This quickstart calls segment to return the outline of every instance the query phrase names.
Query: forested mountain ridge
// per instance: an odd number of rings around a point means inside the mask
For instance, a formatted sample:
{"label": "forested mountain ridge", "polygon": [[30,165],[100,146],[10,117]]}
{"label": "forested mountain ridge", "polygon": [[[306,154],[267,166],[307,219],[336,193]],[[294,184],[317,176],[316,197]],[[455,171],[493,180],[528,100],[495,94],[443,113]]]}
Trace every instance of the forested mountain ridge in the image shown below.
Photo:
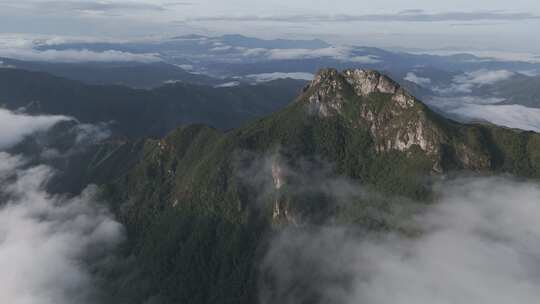
{"label": "forested mountain ridge", "polygon": [[0,69],[0,106],[13,110],[23,108],[27,113],[38,114],[54,114],[71,116],[84,123],[110,123],[114,134],[131,138],[150,136],[159,137],[163,136],[180,125],[194,123],[204,123],[222,129],[238,127],[250,120],[267,115],[283,107],[297,95],[306,82],[290,79],[284,79],[253,85],[242,85],[235,87],[225,87],[221,88],[183,83],[170,84],[151,90],[134,89],[122,86],[104,85],[89,85],[39,72],[31,72],[14,69]]}
{"label": "forested mountain ridge", "polygon": [[[412,201],[427,203],[432,200],[432,177],[463,171],[483,174],[508,173],[518,176],[540,178],[540,134],[509,129],[485,124],[461,124],[445,118],[434,112],[385,75],[375,71],[326,69],[319,72],[313,81],[294,102],[280,111],[239,128],[225,132],[203,125],[195,125],[179,128],[160,140],[147,140],[141,147],[141,158],[126,174],[103,186],[104,192],[127,229],[130,241],[127,251],[136,258],[137,272],[130,275],[130,284],[111,283],[118,295],[132,302],[151,297],[165,303],[252,303],[257,301],[257,291],[260,284],[267,284],[257,266],[268,236],[282,227],[312,225],[332,221],[374,230],[396,229],[390,213],[394,204],[407,204]],[[382,195],[368,195],[351,191],[351,187],[366,189],[367,193],[378,193]],[[344,195],[348,198],[346,203],[337,203]],[[110,153],[106,157],[122,158]]]}

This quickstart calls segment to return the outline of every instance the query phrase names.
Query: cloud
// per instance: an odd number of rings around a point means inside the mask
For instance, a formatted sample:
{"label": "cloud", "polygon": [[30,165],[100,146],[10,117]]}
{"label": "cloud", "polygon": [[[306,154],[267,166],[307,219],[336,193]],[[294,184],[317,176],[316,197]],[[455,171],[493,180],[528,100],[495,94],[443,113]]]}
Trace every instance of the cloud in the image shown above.
{"label": "cloud", "polygon": [[39,116],[31,116],[24,114],[15,113],[4,109],[0,109],[0,149],[5,149],[15,144],[20,141],[26,136],[38,131],[44,131],[55,125],[57,122],[71,120],[71,119],[65,116],[47,116],[43,115]]}
{"label": "cloud", "polygon": [[426,99],[426,103],[443,111],[450,111],[470,105],[489,105],[500,104],[506,100],[502,98],[490,97],[466,96],[459,96],[457,97],[433,97]]}
{"label": "cloud", "polygon": [[431,84],[431,79],[427,78],[420,77],[415,74],[416,73],[410,72],[409,72],[404,79],[405,80],[412,82],[420,86],[426,86]]}
{"label": "cloud", "polygon": [[229,46],[225,45],[223,46],[217,46],[213,48],[210,49],[211,52],[220,52],[227,51],[233,48],[231,47],[233,46]]}
{"label": "cloud", "polygon": [[25,161],[22,157],[18,156],[14,156],[4,152],[0,152],[0,183],[4,182],[4,179],[12,172],[18,167],[24,164],[26,162]]}
{"label": "cloud", "polygon": [[399,302],[420,304],[511,303],[523,304],[535,302],[540,296],[540,270],[537,265],[540,254],[540,187],[535,183],[518,182],[507,178],[493,177],[489,178],[463,178],[446,181],[438,186],[438,202],[416,216],[413,221],[416,232],[406,235],[399,233],[367,233],[347,227],[328,226],[323,228],[291,228],[279,234],[272,242],[262,265],[261,303],[301,303],[305,302],[386,304]]}
{"label": "cloud", "polygon": [[0,48],[0,57],[4,57],[18,60],[35,61],[60,62],[67,63],[90,62],[131,62],[152,63],[162,61],[158,54],[151,54],[147,53],[143,54],[138,54],[114,50],[109,50],[101,52],[97,52],[88,50],[48,50],[40,51],[32,49],[16,49],[12,48],[4,49]]}
{"label": "cloud", "polygon": [[[88,186],[80,195],[74,196],[51,194],[47,192],[47,185],[57,172],[49,166],[35,164],[39,157],[30,154],[28,158],[21,155],[13,155],[3,151],[31,134],[37,138],[40,145],[48,141],[41,131],[46,131],[59,122],[69,120],[72,125],[68,130],[63,128],[54,134],[60,136],[58,132],[72,132],[74,147],[65,149],[81,149],[85,146],[109,135],[105,124],[94,125],[80,124],[65,116],[31,116],[0,109],[0,270],[0,280],[2,284],[0,291],[0,303],[24,304],[29,303],[45,304],[98,303],[102,296],[98,286],[103,278],[98,275],[103,266],[108,264],[112,257],[111,253],[124,238],[123,227],[116,221],[103,202],[99,198],[100,194],[96,186]],[[66,144],[65,138],[62,137],[62,146]],[[55,157],[64,157],[57,152]]]}
{"label": "cloud", "polygon": [[[95,279],[86,266],[100,262],[123,238],[122,226],[116,222],[105,207],[97,201],[97,187],[88,187],[80,196],[69,198],[49,194],[43,189],[47,181],[54,173],[50,167],[38,166],[27,169],[17,169],[10,172],[15,178],[1,184],[0,191],[3,197],[9,197],[0,208],[0,280],[2,284],[0,291],[0,302],[18,304],[32,303],[47,304],[80,303],[95,303],[100,293],[95,288]],[[11,157],[2,152],[0,156],[0,168],[5,168]]]}
{"label": "cloud", "polygon": [[459,75],[453,78],[452,84],[446,87],[433,87],[432,90],[441,96],[430,97],[425,100],[427,104],[449,116],[454,119],[465,122],[478,121],[482,121],[511,128],[540,132],[540,110],[516,104],[512,105],[504,105],[505,99],[496,96],[477,96],[471,95],[484,86],[494,85],[501,81],[507,80],[517,74],[507,70],[478,70]]}
{"label": "cloud", "polygon": [[275,73],[270,73],[254,74],[246,75],[245,77],[256,82],[266,82],[278,79],[284,79],[289,78],[302,80],[306,80],[308,81],[313,80],[314,75],[312,73],[298,72],[285,73],[277,72],[273,72]]}
{"label": "cloud", "polygon": [[450,110],[448,112],[459,116],[469,120],[484,120],[492,123],[498,125],[525,130],[540,132],[540,109],[527,107],[520,105],[488,105],[468,104],[458,108]]}
{"label": "cloud", "polygon": [[38,50],[37,47],[44,46],[59,45],[67,43],[122,43],[129,40],[120,40],[109,38],[102,39],[83,37],[64,37],[52,36],[0,34],[0,57],[22,60],[72,63],[83,62],[133,62],[150,63],[163,61],[157,53],[133,53],[115,50],[94,51],[83,49],[74,49],[58,50],[52,49]]}
{"label": "cloud", "polygon": [[73,12],[89,14],[90,13],[117,13],[119,12],[124,13],[132,11],[163,11],[167,9],[162,6],[150,3],[131,1],[118,1],[44,1],[32,3],[31,6],[43,12],[53,12],[68,13]]}
{"label": "cloud", "polygon": [[535,77],[540,75],[540,71],[536,70],[521,70],[517,72],[523,75],[531,77]]}
{"label": "cloud", "polygon": [[500,81],[505,80],[513,76],[514,74],[513,72],[506,70],[478,70],[476,71],[466,73],[462,76],[455,76],[457,77],[453,80],[458,83],[468,83],[479,86],[488,85],[496,83]]}
{"label": "cloud", "polygon": [[447,87],[434,87],[433,90],[438,93],[443,94],[466,93],[472,93],[475,88],[479,88],[483,86],[492,85],[498,82],[506,80],[514,76],[515,74],[514,72],[506,70],[489,70],[483,69],[478,71],[467,72],[461,75],[455,76],[451,85]]}
{"label": "cloud", "polygon": [[216,88],[224,88],[235,87],[240,85],[240,82],[236,81],[231,81],[233,82],[228,82],[224,83],[214,86]]}
{"label": "cloud", "polygon": [[3,63],[5,62],[1,60],[0,61],[0,69],[3,68],[7,68],[7,69],[11,68],[15,68],[15,66]]}
{"label": "cloud", "polygon": [[540,16],[531,13],[521,12],[517,13],[500,11],[484,11],[462,12],[457,11],[451,12],[443,12],[433,13],[422,10],[407,10],[396,13],[386,14],[374,14],[352,15],[344,14],[332,15],[328,14],[310,15],[281,15],[259,16],[254,15],[234,16],[215,16],[188,18],[187,21],[218,21],[241,22],[264,22],[307,23],[325,23],[348,22],[442,22],[446,21],[459,22],[482,21],[510,21],[533,20],[540,19]]}
{"label": "cloud", "polygon": [[501,103],[505,102],[505,98],[491,97],[465,96],[457,96],[455,97],[431,97],[426,99],[426,103],[431,107],[449,116],[454,119],[464,122],[481,121],[507,127],[531,131],[540,132],[540,109],[515,104],[511,105]]}
{"label": "cloud", "polygon": [[104,140],[110,137],[112,134],[108,123],[87,124],[79,123],[74,127],[73,133],[75,131],[76,135],[74,144],[78,146],[85,145],[93,144]]}
{"label": "cloud", "polygon": [[252,51],[252,54],[257,55],[263,54],[273,60],[297,60],[302,59],[327,58],[331,58],[342,61],[370,64],[379,63],[380,61],[377,56],[371,55],[359,56],[355,55],[352,48],[348,47],[327,47],[329,48],[311,49],[277,49]]}
{"label": "cloud", "polygon": [[482,50],[482,51],[467,49],[461,50],[435,50],[425,51],[411,52],[417,54],[429,54],[433,55],[446,56],[462,54],[471,54],[480,58],[472,61],[480,62],[493,61],[508,62],[515,61],[531,63],[540,63],[540,59],[537,54],[533,53],[525,52],[494,51],[488,50]]}

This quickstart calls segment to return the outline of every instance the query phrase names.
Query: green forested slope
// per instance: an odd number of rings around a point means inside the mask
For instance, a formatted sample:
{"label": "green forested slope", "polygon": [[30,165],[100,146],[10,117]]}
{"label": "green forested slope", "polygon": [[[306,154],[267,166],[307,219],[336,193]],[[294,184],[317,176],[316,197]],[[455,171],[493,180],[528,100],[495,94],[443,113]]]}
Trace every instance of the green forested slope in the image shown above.
{"label": "green forested slope", "polygon": [[[115,211],[127,228],[130,242],[125,249],[133,259],[128,285],[123,276],[111,283],[118,297],[141,303],[150,297],[165,303],[253,303],[257,301],[257,288],[265,274],[259,272],[258,263],[269,235],[285,226],[315,225],[322,222],[338,222],[357,225],[365,229],[395,229],[391,217],[381,216],[395,204],[414,202],[430,203],[432,191],[430,181],[438,176],[464,171],[482,174],[506,173],[533,178],[540,178],[540,134],[486,125],[463,125],[439,116],[383,75],[370,71],[347,71],[323,70],[297,100],[281,111],[235,130],[224,132],[202,125],[195,125],[175,130],[163,139],[147,141],[140,161],[126,174],[103,187],[111,202],[115,202]],[[358,193],[350,188],[365,189]]]}
{"label": "green forested slope", "polygon": [[11,109],[25,108],[28,113],[57,114],[71,116],[85,123],[93,123],[110,122],[115,134],[130,137],[155,136],[160,137],[181,125],[195,123],[204,123],[222,129],[238,127],[250,120],[267,115],[283,107],[294,98],[306,82],[289,79],[280,80],[254,85],[242,85],[237,87],[219,88],[181,83],[165,86],[151,90],[134,89],[122,86],[111,86],[87,85],[82,83],[53,76],[49,74],[12,69],[0,69],[0,107]]}

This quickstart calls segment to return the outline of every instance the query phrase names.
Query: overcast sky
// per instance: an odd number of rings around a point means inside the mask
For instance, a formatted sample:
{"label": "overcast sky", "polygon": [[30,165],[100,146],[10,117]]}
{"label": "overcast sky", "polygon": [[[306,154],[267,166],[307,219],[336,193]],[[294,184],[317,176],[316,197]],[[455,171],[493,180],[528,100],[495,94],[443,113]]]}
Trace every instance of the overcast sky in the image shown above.
{"label": "overcast sky", "polygon": [[540,42],[535,29],[540,29],[540,0],[458,0],[446,1],[424,0],[385,0],[371,1],[349,0],[195,0],[177,1],[173,0],[139,1],[119,0],[115,1],[83,0],[0,0],[0,32],[127,38],[155,36],[162,37],[189,33],[212,34],[237,33],[267,38],[279,37],[300,38],[320,38],[339,43],[393,47],[483,49],[540,53]]}

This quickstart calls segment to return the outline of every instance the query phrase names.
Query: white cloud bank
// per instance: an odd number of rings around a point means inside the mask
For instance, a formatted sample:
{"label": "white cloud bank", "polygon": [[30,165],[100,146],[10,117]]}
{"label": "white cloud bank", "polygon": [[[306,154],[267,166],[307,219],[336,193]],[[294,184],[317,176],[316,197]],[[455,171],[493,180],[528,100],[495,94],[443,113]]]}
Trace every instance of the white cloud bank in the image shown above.
{"label": "white cloud bank", "polygon": [[461,96],[463,97],[431,97],[425,101],[428,105],[455,119],[466,122],[477,121],[482,121],[505,127],[525,130],[530,131],[540,132],[540,109],[514,104],[500,104],[506,100],[502,98],[489,97]]}
{"label": "white cloud bank", "polygon": [[254,74],[246,75],[245,77],[256,82],[266,82],[278,79],[284,79],[288,78],[301,80],[305,80],[309,81],[313,80],[314,76],[312,73],[298,72],[283,73],[281,72],[275,72],[273,73],[268,73]]}
{"label": "white cloud bank", "polygon": [[329,48],[313,49],[273,49],[268,51],[268,58],[276,60],[310,59],[325,57],[343,61],[347,61],[368,64],[380,63],[380,60],[375,56],[371,55],[361,56],[357,56],[352,53],[352,49],[347,47],[327,47]]}
{"label": "white cloud bank", "polygon": [[[16,177],[15,181],[4,183],[1,189],[2,194],[11,198],[3,202],[0,211],[0,278],[2,285],[0,292],[0,303],[22,304],[31,303],[43,304],[88,303],[96,296],[92,276],[85,268],[85,263],[89,263],[113,248],[123,239],[122,226],[116,222],[106,208],[95,201],[96,189],[92,187],[87,188],[80,196],[69,199],[48,194],[42,187],[53,173],[49,167],[39,166],[34,168],[12,172]],[[0,158],[0,162],[4,163],[10,161],[10,157],[3,154]]]}
{"label": "white cloud bank", "polygon": [[235,49],[240,52],[243,56],[250,57],[262,57],[273,60],[298,60],[322,58],[328,58],[346,62],[360,63],[365,64],[374,64],[382,62],[376,55],[359,55],[354,53],[354,48],[343,46],[338,47],[331,47],[315,49],[305,49],[301,48],[295,49],[276,49],[254,48],[250,48],[236,47]]}
{"label": "white cloud bank", "polygon": [[479,70],[471,72],[465,73],[465,75],[456,77],[455,82],[460,83],[469,83],[480,86],[485,85],[493,84],[503,80],[505,80],[513,76],[514,74],[513,72],[506,70]]}
{"label": "white cloud bank", "polygon": [[420,86],[427,86],[431,84],[431,79],[417,76],[415,73],[411,72],[410,72],[405,76],[404,80],[406,80],[416,84]]}
{"label": "white cloud bank", "polygon": [[535,303],[540,297],[540,268],[538,264],[540,257],[540,186],[535,183],[524,183],[502,178],[466,178],[444,182],[440,192],[440,201],[426,212],[416,217],[414,222],[422,233],[410,237],[394,234],[371,236],[359,235],[345,228],[329,228],[307,232],[301,229],[291,230],[282,234],[274,240],[263,264],[263,271],[271,283],[263,288],[261,296],[262,303],[274,302],[283,304],[319,301],[323,303],[366,304],[408,303],[423,304],[504,304],[509,303],[524,304]]}
{"label": "white cloud bank", "polygon": [[520,105],[486,105],[471,104],[449,111],[449,112],[460,116],[470,120],[483,120],[488,121],[494,124],[519,129],[540,132],[540,109],[527,107]]}
{"label": "white cloud bank", "polygon": [[91,62],[134,62],[149,63],[162,61],[157,54],[137,54],[113,50],[109,50],[101,52],[97,52],[88,50],[48,50],[40,51],[33,49],[0,49],[0,57],[4,57],[14,59],[28,61],[42,61],[68,63]]}
{"label": "white cloud bank", "polygon": [[[123,228],[113,217],[104,205],[97,200],[97,187],[89,186],[80,196],[70,197],[48,194],[44,186],[55,173],[52,168],[43,165],[27,168],[23,157],[6,153],[1,150],[15,144],[31,133],[46,130],[56,123],[68,118],[61,116],[31,116],[0,110],[0,279],[0,303],[21,304],[44,304],[95,303],[99,297],[99,293],[94,276],[87,267],[103,261],[114,247],[123,240]],[[83,140],[97,135],[89,125],[82,125],[77,130]]]}
{"label": "white cloud bank", "polygon": [[72,120],[65,116],[32,116],[24,114],[18,114],[4,109],[0,109],[0,149],[5,149],[21,140],[23,137],[38,131],[43,131],[53,126],[60,121]]}
{"label": "white cloud bank", "polygon": [[[52,37],[25,35],[18,35],[0,34],[0,57],[28,61],[41,61],[67,63],[90,62],[133,62],[150,63],[162,61],[158,54],[150,53],[133,53],[114,50],[106,50],[101,52],[86,50],[78,50],[73,49],[61,50],[47,49],[49,50],[37,50],[36,46],[50,46],[64,43],[89,42],[101,41],[89,39],[64,37]],[[104,38],[102,41],[108,42]]]}
{"label": "white cloud bank", "polygon": [[454,77],[453,82],[449,87],[439,88],[432,88],[437,92],[443,94],[470,93],[472,93],[474,89],[479,88],[483,86],[496,84],[498,82],[506,80],[510,78],[516,74],[512,71],[504,70],[489,70],[483,69],[478,71],[467,72],[461,75]]}

